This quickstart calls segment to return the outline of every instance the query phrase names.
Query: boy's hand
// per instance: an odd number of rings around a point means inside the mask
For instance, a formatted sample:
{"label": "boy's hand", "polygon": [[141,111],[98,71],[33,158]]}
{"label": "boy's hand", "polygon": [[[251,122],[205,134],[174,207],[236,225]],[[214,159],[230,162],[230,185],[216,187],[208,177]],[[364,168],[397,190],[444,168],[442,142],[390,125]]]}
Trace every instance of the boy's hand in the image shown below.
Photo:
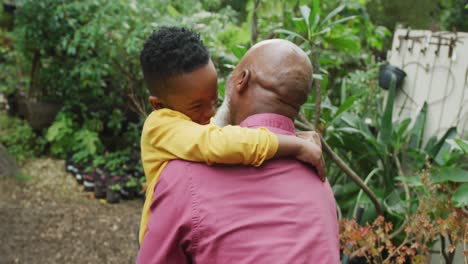
{"label": "boy's hand", "polygon": [[326,169],[325,164],[322,153],[322,148],[321,144],[320,135],[313,131],[306,131],[304,132],[298,132],[297,135],[300,138],[306,140],[303,146],[297,157],[300,160],[312,164],[316,168],[320,178],[324,182],[326,178]]}

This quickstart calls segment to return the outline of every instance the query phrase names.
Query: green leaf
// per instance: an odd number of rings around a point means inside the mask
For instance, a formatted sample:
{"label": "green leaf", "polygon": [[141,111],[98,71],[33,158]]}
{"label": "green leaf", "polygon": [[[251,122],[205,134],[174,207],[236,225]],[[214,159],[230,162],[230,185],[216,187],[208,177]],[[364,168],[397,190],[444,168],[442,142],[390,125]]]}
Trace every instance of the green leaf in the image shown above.
{"label": "green leaf", "polygon": [[345,7],[345,6],[346,5],[342,4],[340,5],[329,13],[323,20],[322,23],[325,23],[330,20],[342,11]]}
{"label": "green leaf", "polygon": [[400,138],[402,138],[404,133],[405,133],[407,129],[411,122],[411,120],[412,119],[408,118],[404,120],[400,123],[397,133],[397,137]]}
{"label": "green leaf", "polygon": [[409,184],[414,187],[423,186],[422,182],[421,181],[421,177],[418,175],[414,176],[401,176],[395,177],[395,179],[405,183]]}
{"label": "green leaf", "polygon": [[426,124],[427,109],[428,107],[427,102],[425,102],[418,115],[416,119],[415,123],[410,131],[409,146],[409,148],[413,149],[417,149],[421,148],[424,132],[425,122]]}
{"label": "green leaf", "polygon": [[244,56],[247,51],[247,47],[246,47],[242,45],[237,45],[232,48],[232,51],[237,58],[240,59]]}
{"label": "green leaf", "polygon": [[312,5],[311,15],[309,17],[309,32],[312,34],[319,24],[321,11],[320,2],[319,0],[313,0]]}
{"label": "green leaf", "polygon": [[172,5],[168,5],[167,7],[167,11],[169,15],[173,17],[177,17],[181,15],[180,14]]}
{"label": "green leaf", "polygon": [[332,119],[333,120],[339,116],[341,114],[346,111],[353,106],[353,105],[361,96],[360,94],[356,94],[356,95],[348,97],[338,109],[334,115]]}
{"label": "green leaf", "polygon": [[325,26],[325,29],[330,29],[334,27],[339,24],[352,20],[356,18],[356,16],[351,16],[347,17],[344,18],[340,19],[339,19]]}
{"label": "green leaf", "polygon": [[464,154],[468,154],[468,141],[467,141],[460,139],[454,139],[454,140],[464,153]]}
{"label": "green leaf", "polygon": [[309,20],[311,12],[311,10],[308,6],[304,5],[300,7],[300,12],[307,26],[308,28],[309,26]]}
{"label": "green leaf", "polygon": [[457,129],[454,127],[450,127],[445,133],[440,139],[440,140],[435,143],[434,144],[432,140],[430,145],[429,143],[427,143],[426,148],[427,153],[431,158],[435,159],[437,155],[440,151],[446,140],[449,139],[454,138],[457,134]]}
{"label": "green leaf", "polygon": [[463,207],[468,206],[468,183],[463,183],[465,184],[460,185],[454,193],[452,197],[453,204],[457,207]]}
{"label": "green leaf", "polygon": [[308,34],[308,28],[304,19],[302,18],[293,18],[292,21],[298,32],[302,34]]}
{"label": "green leaf", "polygon": [[337,49],[345,51],[351,51],[356,52],[360,51],[361,46],[358,38],[354,36],[348,35],[349,36],[331,37],[327,38],[326,41]]}
{"label": "green leaf", "polygon": [[387,102],[386,105],[385,110],[382,117],[380,127],[381,131],[380,132],[379,139],[386,147],[390,146],[393,127],[392,120],[394,100],[395,95],[396,83],[396,76],[392,74],[391,79],[389,91],[387,98]]}
{"label": "green leaf", "polygon": [[433,170],[431,173],[431,179],[436,183],[440,183],[449,181],[452,182],[468,182],[468,171],[465,170],[460,168],[450,167],[444,167],[439,170]]}
{"label": "green leaf", "polygon": [[402,216],[405,212],[404,204],[400,197],[400,192],[396,189],[395,189],[383,200],[383,204],[388,212],[393,215],[398,216]]}
{"label": "green leaf", "polygon": [[282,29],[278,29],[273,32],[277,33],[281,33],[289,35],[295,37],[299,38],[304,41],[308,41],[308,40],[299,34],[296,33],[288,30]]}
{"label": "green leaf", "polygon": [[447,131],[442,137],[439,141],[434,147],[434,149],[431,149],[429,155],[434,159],[436,163],[440,165],[444,165],[446,163],[445,156],[450,151],[451,147],[451,146],[447,141],[448,139],[452,139],[456,137],[457,135],[457,131],[456,127],[453,127],[447,130]]}

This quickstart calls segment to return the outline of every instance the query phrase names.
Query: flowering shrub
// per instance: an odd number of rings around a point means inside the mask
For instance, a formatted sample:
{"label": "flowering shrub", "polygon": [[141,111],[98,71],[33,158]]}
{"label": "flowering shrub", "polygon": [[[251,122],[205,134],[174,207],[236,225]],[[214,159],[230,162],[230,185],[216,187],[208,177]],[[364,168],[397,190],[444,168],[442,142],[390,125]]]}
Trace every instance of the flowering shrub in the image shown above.
{"label": "flowering shrub", "polygon": [[[350,257],[363,257],[370,263],[406,263],[409,258],[412,263],[426,263],[429,253],[435,241],[440,240],[441,247],[440,252],[446,263],[453,263],[456,246],[459,242],[468,243],[468,213],[465,208],[457,208],[452,202],[453,193],[458,184],[453,182],[443,183],[436,183],[426,170],[417,181],[412,180],[412,184],[408,184],[411,194],[416,198],[407,200],[408,205],[416,205],[414,212],[408,214],[403,224],[395,231],[392,223],[387,221],[383,216],[379,216],[373,223],[367,223],[361,227],[355,220],[344,219],[340,220],[340,240],[343,254]],[[464,248],[464,254],[468,261],[468,250]]]}

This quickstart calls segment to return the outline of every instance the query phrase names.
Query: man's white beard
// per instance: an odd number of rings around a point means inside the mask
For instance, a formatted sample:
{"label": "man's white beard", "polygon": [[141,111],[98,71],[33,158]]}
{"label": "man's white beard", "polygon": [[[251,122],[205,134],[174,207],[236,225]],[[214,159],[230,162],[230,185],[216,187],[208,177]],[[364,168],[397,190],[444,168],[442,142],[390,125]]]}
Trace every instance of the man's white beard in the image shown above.
{"label": "man's white beard", "polygon": [[214,123],[220,127],[223,127],[231,124],[230,115],[229,95],[228,95],[227,91],[226,91],[224,100],[222,104],[218,109],[215,115],[214,119]]}

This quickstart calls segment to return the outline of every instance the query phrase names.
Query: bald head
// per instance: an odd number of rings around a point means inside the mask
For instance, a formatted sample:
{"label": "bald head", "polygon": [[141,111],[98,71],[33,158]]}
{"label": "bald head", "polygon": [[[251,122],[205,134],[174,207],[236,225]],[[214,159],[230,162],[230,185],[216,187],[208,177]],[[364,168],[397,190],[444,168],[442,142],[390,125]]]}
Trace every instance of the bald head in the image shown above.
{"label": "bald head", "polygon": [[312,80],[312,66],[306,53],[296,45],[289,41],[278,39],[273,39],[260,42],[250,48],[233,72],[227,83],[228,92],[230,101],[231,119],[234,123],[238,123],[250,115],[267,112],[281,114],[293,119],[297,114],[302,104],[306,101],[310,88]]}
{"label": "bald head", "polygon": [[[273,39],[260,42],[253,46],[246,54],[234,72],[249,69],[253,75],[251,81],[256,82],[264,89],[268,89],[282,96],[295,95],[304,95],[308,93],[310,88],[312,75],[312,66],[307,55],[303,50],[293,43],[289,41],[280,39]],[[294,98],[290,98],[292,103],[301,103],[305,102]]]}

